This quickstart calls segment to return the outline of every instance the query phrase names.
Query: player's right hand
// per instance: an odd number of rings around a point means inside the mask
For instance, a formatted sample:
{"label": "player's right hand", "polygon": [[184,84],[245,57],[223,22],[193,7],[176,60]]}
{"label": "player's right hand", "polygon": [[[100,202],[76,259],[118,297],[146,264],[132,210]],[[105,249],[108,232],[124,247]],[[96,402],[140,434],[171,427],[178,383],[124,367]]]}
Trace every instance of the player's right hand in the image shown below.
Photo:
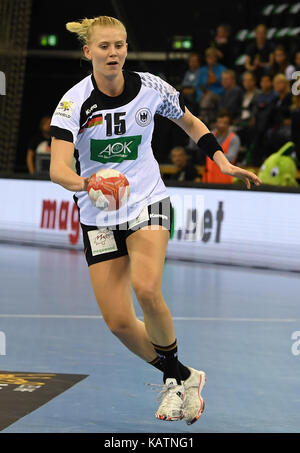
{"label": "player's right hand", "polygon": [[91,178],[87,177],[83,177],[82,180],[83,178],[83,184],[82,191],[87,191],[88,189],[89,179]]}

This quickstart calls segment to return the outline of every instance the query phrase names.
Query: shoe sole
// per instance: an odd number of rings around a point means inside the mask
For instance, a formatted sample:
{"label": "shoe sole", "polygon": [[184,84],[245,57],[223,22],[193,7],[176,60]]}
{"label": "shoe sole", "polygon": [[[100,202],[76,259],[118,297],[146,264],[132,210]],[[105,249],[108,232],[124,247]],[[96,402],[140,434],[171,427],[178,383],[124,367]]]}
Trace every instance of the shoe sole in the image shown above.
{"label": "shoe sole", "polygon": [[188,425],[192,425],[194,423],[199,419],[205,408],[205,403],[202,397],[201,396],[201,392],[206,382],[206,374],[203,372],[201,372],[200,375],[200,380],[198,388],[198,395],[201,405],[200,403],[200,408],[196,416],[190,421],[185,420]]}
{"label": "shoe sole", "polygon": [[158,419],[164,421],[179,421],[183,419],[183,415],[178,417],[168,417],[160,415],[159,416],[156,412],[155,417]]}

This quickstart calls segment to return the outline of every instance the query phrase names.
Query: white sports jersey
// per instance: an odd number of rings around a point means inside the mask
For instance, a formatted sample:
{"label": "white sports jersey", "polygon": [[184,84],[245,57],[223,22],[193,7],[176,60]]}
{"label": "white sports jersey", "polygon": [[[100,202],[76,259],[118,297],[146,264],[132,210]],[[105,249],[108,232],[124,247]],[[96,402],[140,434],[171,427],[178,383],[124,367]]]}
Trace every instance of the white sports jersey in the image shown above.
{"label": "white sports jersey", "polygon": [[60,101],[53,115],[51,123],[51,136],[74,143],[77,173],[84,177],[88,177],[102,168],[115,168],[126,176],[130,185],[130,194],[127,204],[116,212],[110,213],[94,207],[86,191],[76,193],[75,199],[80,211],[80,220],[82,224],[102,226],[117,225],[136,218],[144,207],[169,196],[161,178],[159,166],[153,154],[151,143],[154,124],[154,115],[158,114],[168,118],[179,119],[184,115],[184,108],[178,91],[159,77],[148,73],[141,73],[124,71],[125,87],[121,95],[114,97],[107,96],[99,90],[93,75],[88,76],[69,90]]}

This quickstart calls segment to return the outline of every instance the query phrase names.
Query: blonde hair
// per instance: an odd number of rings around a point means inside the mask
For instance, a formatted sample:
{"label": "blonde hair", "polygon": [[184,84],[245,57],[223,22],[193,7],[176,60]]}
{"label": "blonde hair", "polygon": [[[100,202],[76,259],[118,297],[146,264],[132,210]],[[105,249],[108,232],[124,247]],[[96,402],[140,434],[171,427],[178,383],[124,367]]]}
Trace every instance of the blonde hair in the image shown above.
{"label": "blonde hair", "polygon": [[218,50],[214,47],[210,47],[206,49],[205,52],[205,56],[210,56],[212,55],[217,57],[218,59]]}
{"label": "blonde hair", "polygon": [[66,25],[66,29],[71,32],[76,33],[79,40],[83,45],[87,44],[90,42],[94,26],[99,26],[103,27],[108,26],[113,27],[117,27],[121,28],[124,32],[127,37],[126,29],[123,23],[119,20],[113,17],[107,16],[99,16],[91,19],[85,18],[77,22],[68,22]]}
{"label": "blonde hair", "polygon": [[264,24],[259,24],[255,27],[255,31],[258,31],[260,29],[264,29],[265,32],[267,32],[267,26]]}
{"label": "blonde hair", "polygon": [[276,75],[273,80],[273,87],[277,80],[282,81],[285,83],[286,88],[285,90],[286,94],[290,92],[290,83],[288,79],[284,74],[280,73]]}

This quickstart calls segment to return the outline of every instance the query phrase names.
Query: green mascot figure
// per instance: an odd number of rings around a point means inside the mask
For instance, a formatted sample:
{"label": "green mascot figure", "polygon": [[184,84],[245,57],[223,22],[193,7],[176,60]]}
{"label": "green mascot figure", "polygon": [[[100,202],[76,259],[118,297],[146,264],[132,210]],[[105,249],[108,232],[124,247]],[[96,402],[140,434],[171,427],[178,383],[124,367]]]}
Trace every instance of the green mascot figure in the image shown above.
{"label": "green mascot figure", "polygon": [[297,166],[293,157],[292,156],[294,149],[294,143],[290,141],[282,146],[277,152],[270,155],[263,163],[259,171],[258,176],[261,180],[263,184],[275,185],[280,186],[298,186],[297,177]]}

